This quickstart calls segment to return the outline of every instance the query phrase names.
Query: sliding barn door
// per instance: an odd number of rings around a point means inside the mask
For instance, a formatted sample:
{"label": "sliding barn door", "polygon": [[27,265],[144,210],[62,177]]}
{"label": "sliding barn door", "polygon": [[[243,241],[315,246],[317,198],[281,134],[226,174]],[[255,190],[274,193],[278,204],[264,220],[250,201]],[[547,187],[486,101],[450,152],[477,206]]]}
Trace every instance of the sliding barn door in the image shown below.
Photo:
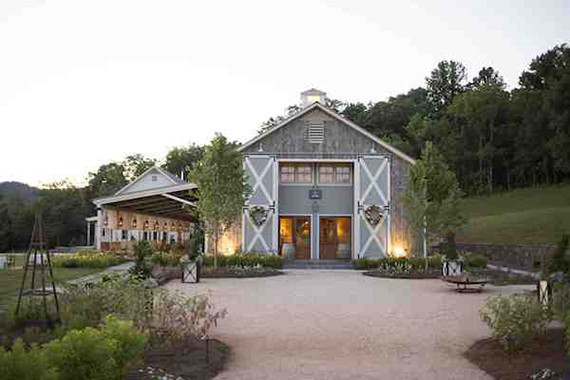
{"label": "sliding barn door", "polygon": [[358,213],[355,219],[357,225],[355,229],[357,234],[356,251],[359,258],[378,258],[388,256],[390,236],[390,203],[391,199],[390,182],[390,160],[387,156],[371,155],[369,156],[359,156],[356,167],[355,190],[357,201],[357,209]]}
{"label": "sliding barn door", "polygon": [[250,155],[244,157],[244,166],[252,191],[251,195],[244,208],[243,223],[243,250],[246,252],[257,252],[268,253],[277,251],[277,230],[278,219],[276,215],[277,207],[277,163],[274,156],[267,155]]}

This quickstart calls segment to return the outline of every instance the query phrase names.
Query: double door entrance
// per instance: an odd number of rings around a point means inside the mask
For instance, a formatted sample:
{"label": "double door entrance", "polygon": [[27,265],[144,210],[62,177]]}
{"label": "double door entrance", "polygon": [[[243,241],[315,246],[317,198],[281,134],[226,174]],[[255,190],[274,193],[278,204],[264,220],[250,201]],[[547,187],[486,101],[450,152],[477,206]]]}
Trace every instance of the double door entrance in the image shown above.
{"label": "double door entrance", "polygon": [[[316,243],[318,246],[318,258],[323,259],[350,259],[351,255],[351,218],[347,216],[340,217],[332,216],[318,216],[318,234],[313,231],[312,221],[310,216],[283,216],[279,218],[279,254],[284,257],[290,259],[311,259],[311,246]],[[316,257],[317,253],[312,253]]]}

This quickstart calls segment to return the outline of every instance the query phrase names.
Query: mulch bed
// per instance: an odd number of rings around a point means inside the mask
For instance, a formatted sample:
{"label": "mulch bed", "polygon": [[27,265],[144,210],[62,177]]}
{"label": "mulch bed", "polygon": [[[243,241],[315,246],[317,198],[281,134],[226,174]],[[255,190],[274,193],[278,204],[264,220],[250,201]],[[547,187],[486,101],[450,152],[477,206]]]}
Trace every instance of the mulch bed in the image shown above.
{"label": "mulch bed", "polygon": [[554,378],[562,378],[562,375],[570,376],[570,358],[565,355],[565,344],[564,333],[562,329],[549,329],[545,336],[535,338],[531,344],[523,350],[515,354],[511,357],[503,350],[497,339],[493,338],[485,339],[477,342],[468,349],[464,354],[467,359],[494,378],[497,379],[529,379],[531,375],[539,372],[545,368],[549,368],[560,376]]}
{"label": "mulch bed", "polygon": [[165,374],[169,375],[168,379],[177,379],[181,376],[184,380],[193,379],[210,379],[214,377],[223,370],[228,360],[230,351],[228,346],[222,342],[217,340],[211,340],[209,344],[209,362],[206,358],[206,345],[205,341],[191,340],[182,344],[178,344],[166,347],[153,347],[146,350],[143,357],[143,363],[130,371],[124,378],[127,380],[141,380],[162,379]]}
{"label": "mulch bed", "polygon": [[267,277],[276,276],[285,274],[284,272],[272,269],[270,270],[255,272],[240,272],[238,273],[229,271],[227,268],[218,268],[214,271],[215,270],[209,268],[207,269],[202,268],[202,271],[200,277],[203,278],[246,278]]}
{"label": "mulch bed", "polygon": [[399,279],[437,279],[441,277],[441,273],[437,272],[438,273],[417,273],[403,274],[391,275],[379,272],[379,271],[374,270],[363,272],[363,275],[374,277],[384,278]]}

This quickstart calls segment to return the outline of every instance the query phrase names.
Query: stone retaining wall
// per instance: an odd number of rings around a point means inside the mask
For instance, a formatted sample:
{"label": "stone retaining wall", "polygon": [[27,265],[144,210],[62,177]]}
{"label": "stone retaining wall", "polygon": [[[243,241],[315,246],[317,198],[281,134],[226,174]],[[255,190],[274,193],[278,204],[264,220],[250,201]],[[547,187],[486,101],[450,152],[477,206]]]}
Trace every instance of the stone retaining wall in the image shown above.
{"label": "stone retaining wall", "polygon": [[556,247],[555,245],[539,244],[496,244],[474,243],[457,243],[457,247],[458,251],[467,251],[476,254],[484,255],[491,263],[503,266],[520,269],[530,270],[537,269],[544,260]]}

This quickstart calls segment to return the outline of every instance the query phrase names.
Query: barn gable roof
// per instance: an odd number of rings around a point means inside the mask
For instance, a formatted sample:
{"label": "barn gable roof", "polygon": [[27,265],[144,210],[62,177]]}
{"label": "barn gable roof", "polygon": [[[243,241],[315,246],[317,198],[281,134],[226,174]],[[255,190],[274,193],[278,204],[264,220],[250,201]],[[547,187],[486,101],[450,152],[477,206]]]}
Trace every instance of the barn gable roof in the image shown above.
{"label": "barn gable roof", "polygon": [[415,160],[403,152],[382,140],[351,121],[345,118],[336,112],[318,102],[316,102],[288,118],[264,133],[250,140],[237,149],[241,152],[278,130],[287,126],[293,121],[314,110],[318,109],[324,112],[330,116],[336,119],[370,139],[397,156],[414,165]]}
{"label": "barn gable roof", "polygon": [[152,188],[164,186],[166,182],[169,185],[176,185],[183,184],[187,183],[173,174],[164,169],[160,168],[161,167],[155,165],[147,170],[139,176],[132,182],[128,184],[114,194],[116,196],[132,192],[132,188],[137,184],[145,180],[148,176],[152,175],[156,175],[160,176],[165,179],[164,183],[159,185],[147,187]]}

